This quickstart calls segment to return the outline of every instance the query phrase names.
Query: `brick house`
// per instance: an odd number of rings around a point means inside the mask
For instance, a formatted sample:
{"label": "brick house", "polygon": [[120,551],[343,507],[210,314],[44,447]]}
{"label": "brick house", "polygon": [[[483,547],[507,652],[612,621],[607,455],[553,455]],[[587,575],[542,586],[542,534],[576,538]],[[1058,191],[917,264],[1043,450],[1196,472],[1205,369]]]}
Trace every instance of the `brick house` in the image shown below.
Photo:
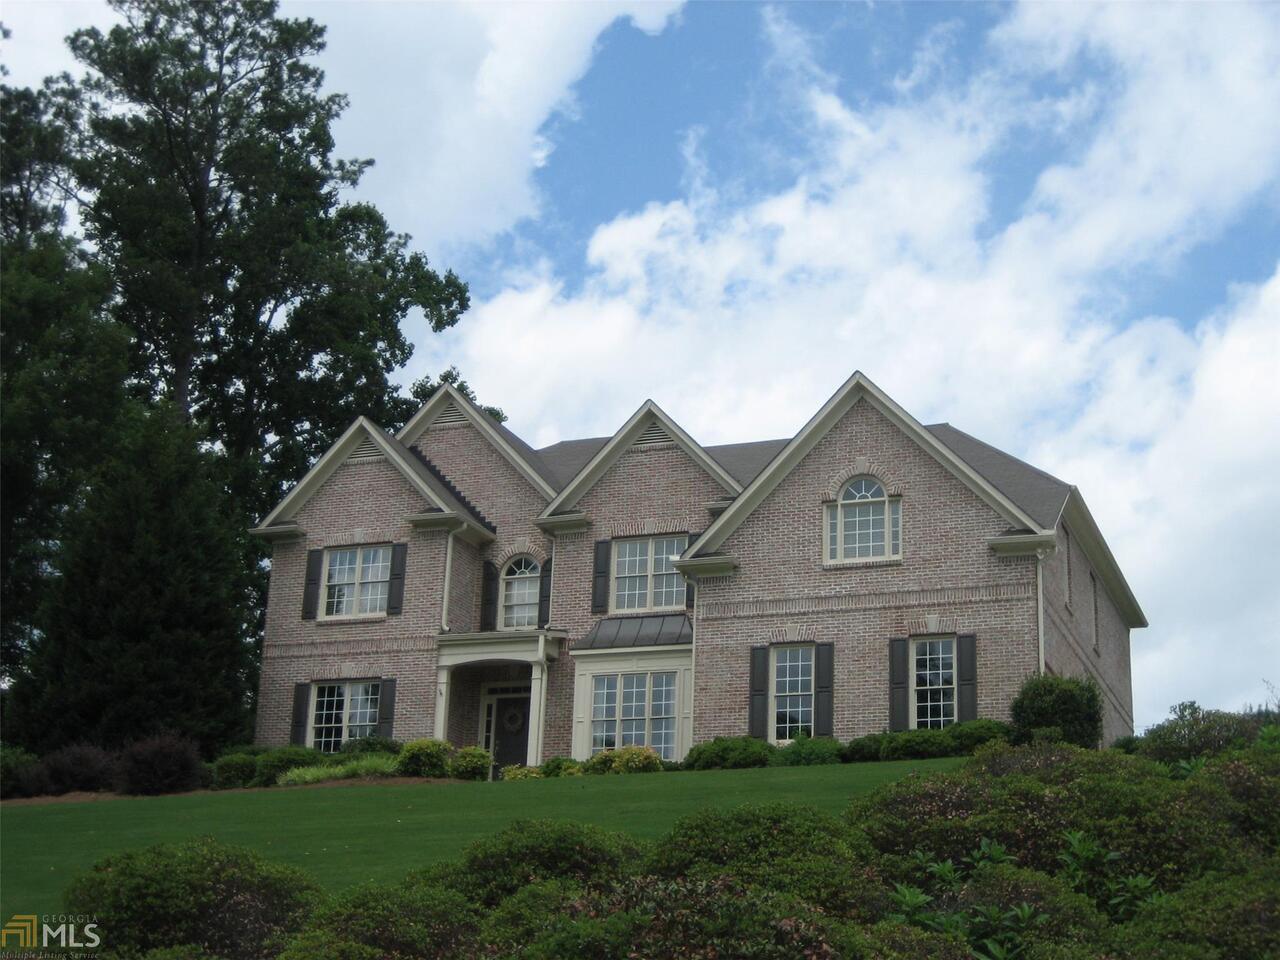
{"label": "brick house", "polygon": [[446,385],[393,437],[361,416],[255,530],[273,549],[257,726],[258,742],[335,749],[346,739],[376,732],[403,740],[430,736],[487,748],[501,766],[643,742],[672,760],[713,736],[746,734],[783,742],[803,732],[840,738],[981,717],[1005,718],[1020,683],[1039,671],[1096,677],[1103,693],[1105,740],[1132,732],[1129,630],[1147,622],[1078,490],[945,424],[922,426],[863,375],[856,372],[793,438],[703,447],[649,400],[612,437],[565,441],[536,451]]}

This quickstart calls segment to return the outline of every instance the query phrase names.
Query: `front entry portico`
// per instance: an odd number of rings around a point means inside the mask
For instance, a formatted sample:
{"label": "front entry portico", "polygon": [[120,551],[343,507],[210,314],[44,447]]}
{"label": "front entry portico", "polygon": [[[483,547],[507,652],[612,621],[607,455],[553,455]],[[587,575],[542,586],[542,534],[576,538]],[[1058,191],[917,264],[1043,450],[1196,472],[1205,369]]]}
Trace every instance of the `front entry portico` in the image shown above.
{"label": "front entry portico", "polygon": [[[517,670],[520,686],[490,684],[484,688],[480,708],[480,727],[476,741],[493,753],[495,765],[518,763],[533,765],[541,762],[546,709],[547,665],[559,657],[566,632],[546,629],[440,635],[439,640],[434,728],[435,739],[450,740],[449,714],[455,694],[454,677],[476,665],[511,666],[528,668],[527,681],[523,669]],[[463,738],[456,731],[453,740],[459,741]]]}

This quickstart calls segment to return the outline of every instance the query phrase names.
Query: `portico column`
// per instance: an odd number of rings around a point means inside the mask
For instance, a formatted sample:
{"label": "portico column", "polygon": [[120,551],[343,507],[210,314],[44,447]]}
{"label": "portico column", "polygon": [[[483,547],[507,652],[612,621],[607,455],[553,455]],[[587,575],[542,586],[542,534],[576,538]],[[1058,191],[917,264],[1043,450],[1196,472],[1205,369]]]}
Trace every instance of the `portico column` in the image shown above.
{"label": "portico column", "polygon": [[526,765],[531,766],[541,764],[541,756],[545,708],[545,661],[532,661],[531,666],[530,693],[530,710],[528,732],[527,756]]}
{"label": "portico column", "polygon": [[438,740],[447,740],[447,728],[449,704],[449,693],[451,666],[439,665],[437,669],[436,698],[433,731],[433,737]]}

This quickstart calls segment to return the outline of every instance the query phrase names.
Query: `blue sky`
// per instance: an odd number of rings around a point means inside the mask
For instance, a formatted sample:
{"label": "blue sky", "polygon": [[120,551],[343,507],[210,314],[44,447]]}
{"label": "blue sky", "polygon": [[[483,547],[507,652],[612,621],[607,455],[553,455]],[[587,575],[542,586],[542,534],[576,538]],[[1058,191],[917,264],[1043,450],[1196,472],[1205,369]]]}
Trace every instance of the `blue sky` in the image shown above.
{"label": "blue sky", "polygon": [[[534,444],[611,432],[650,396],[706,443],[790,435],[854,369],[862,369],[922,421],[947,420],[1080,486],[1153,625],[1133,636],[1137,724],[1153,723],[1181,698],[1225,707],[1266,698],[1265,679],[1280,684],[1280,509],[1280,116],[1280,6],[1181,4],[488,4],[296,2],[283,9],[330,25],[326,76],[352,103],[337,130],[340,151],[378,159],[360,190],[439,265],[453,266],[472,286],[474,306],[456,329],[436,337],[410,322],[418,350],[403,380],[457,364],[482,397],[507,409],[514,428]],[[20,83],[72,66],[59,39],[75,26],[110,21],[103,4],[9,1],[4,58]]]}

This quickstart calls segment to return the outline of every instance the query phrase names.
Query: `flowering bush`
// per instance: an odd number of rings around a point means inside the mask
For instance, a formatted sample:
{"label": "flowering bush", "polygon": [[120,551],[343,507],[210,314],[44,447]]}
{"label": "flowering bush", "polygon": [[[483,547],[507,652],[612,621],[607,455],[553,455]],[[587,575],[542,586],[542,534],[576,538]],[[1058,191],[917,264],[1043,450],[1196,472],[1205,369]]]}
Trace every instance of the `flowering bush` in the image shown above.
{"label": "flowering bush", "polygon": [[612,765],[610,772],[619,774],[661,772],[663,768],[660,756],[652,748],[639,746],[626,746],[614,752]]}
{"label": "flowering bush", "polygon": [[505,781],[514,781],[542,779],[543,775],[539,767],[530,767],[519,764],[503,766],[500,771],[501,779]]}
{"label": "flowering bush", "polygon": [[579,761],[566,757],[553,757],[543,762],[540,767],[542,775],[546,778],[554,778],[568,776],[581,776],[583,772],[583,764]]}

